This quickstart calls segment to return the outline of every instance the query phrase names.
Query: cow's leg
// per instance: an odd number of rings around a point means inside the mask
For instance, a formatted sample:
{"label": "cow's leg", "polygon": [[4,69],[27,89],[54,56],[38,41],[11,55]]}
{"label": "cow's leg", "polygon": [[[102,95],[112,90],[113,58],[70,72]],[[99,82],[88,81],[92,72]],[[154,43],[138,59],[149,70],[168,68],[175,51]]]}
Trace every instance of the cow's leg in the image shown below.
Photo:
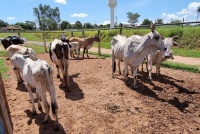
{"label": "cow's leg", "polygon": [[89,58],[88,52],[88,48],[87,50],[86,48],[87,58]]}
{"label": "cow's leg", "polygon": [[161,63],[157,63],[156,66],[156,72],[157,76],[160,75],[160,67]]}
{"label": "cow's leg", "polygon": [[121,71],[120,64],[120,60],[118,60],[118,63],[119,75],[121,75]]}
{"label": "cow's leg", "polygon": [[124,68],[125,76],[126,78],[125,83],[128,83],[128,65],[126,61],[124,59]]}
{"label": "cow's leg", "polygon": [[80,50],[76,49],[77,57],[76,58],[80,57],[79,56],[79,51]]}
{"label": "cow's leg", "polygon": [[80,48],[78,48],[78,53],[77,58],[79,58],[80,52]]}
{"label": "cow's leg", "polygon": [[29,84],[25,84],[27,89],[29,93],[30,98],[32,105],[32,113],[33,115],[36,114],[36,109],[34,103],[34,97],[32,92],[31,87]]}
{"label": "cow's leg", "polygon": [[83,48],[83,57],[84,59],[84,55],[86,48]]}
{"label": "cow's leg", "polygon": [[151,57],[148,61],[148,65],[149,77],[149,78],[147,79],[152,80],[152,61]]}
{"label": "cow's leg", "polygon": [[14,69],[14,71],[16,75],[17,81],[18,83],[17,84],[19,85],[23,83],[23,80],[20,73],[20,70],[16,69]]}
{"label": "cow's leg", "polygon": [[40,96],[41,94],[41,98],[42,100],[44,105],[45,111],[46,115],[45,113],[44,123],[47,123],[48,121],[49,115],[49,111],[50,107],[46,98],[46,89],[41,91],[39,90],[38,89]]}
{"label": "cow's leg", "polygon": [[38,109],[41,110],[42,109],[40,101],[41,101],[40,95],[39,94],[37,90],[36,92],[36,96],[38,103]]}
{"label": "cow's leg", "polygon": [[68,67],[66,69],[66,74],[63,75],[64,79],[63,77],[64,87],[66,87],[66,91],[70,92],[71,90],[69,84],[69,80]]}
{"label": "cow's leg", "polygon": [[137,74],[137,68],[135,69],[133,69],[133,76],[134,82],[133,87],[136,88],[137,88],[136,84]]}
{"label": "cow's leg", "polygon": [[56,64],[57,72],[57,78],[60,78],[59,66],[57,65]]}

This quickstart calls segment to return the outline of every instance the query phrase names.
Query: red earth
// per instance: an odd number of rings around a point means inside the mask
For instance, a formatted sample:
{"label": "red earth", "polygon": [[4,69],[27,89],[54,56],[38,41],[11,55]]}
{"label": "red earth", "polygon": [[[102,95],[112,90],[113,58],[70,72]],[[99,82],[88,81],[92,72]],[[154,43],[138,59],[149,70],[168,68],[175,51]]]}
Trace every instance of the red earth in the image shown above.
{"label": "red earth", "polygon": [[[60,88],[61,82],[60,80],[56,78],[57,71],[54,64],[51,62],[48,54],[38,54],[38,57],[47,61],[54,69],[54,82],[56,89],[56,95],[59,108],[58,114],[59,118],[59,130],[55,132],[54,127],[55,119],[50,111],[50,118],[47,124],[43,124],[44,112],[37,109],[37,114],[32,116],[30,99],[26,88],[22,85],[17,85],[17,81],[13,70],[9,61],[5,61],[9,69],[7,74],[7,78],[4,82],[13,126],[13,133],[17,134],[83,134],[87,133],[96,134],[114,134],[112,133],[127,134],[132,133],[137,134],[141,133],[145,134],[150,133],[171,133],[175,134],[200,133],[200,74],[183,71],[164,68],[161,68],[161,76],[156,76],[154,72],[152,81],[147,80],[148,72],[139,72],[137,83],[139,87],[136,89],[132,87],[133,79],[131,75],[129,75],[130,85],[124,85],[125,76],[117,74],[113,80],[111,76],[111,59],[109,58],[101,59],[91,55],[89,59],[70,59],[69,74],[71,92],[65,92],[65,89]],[[48,101],[50,102],[48,93],[47,92]],[[155,67],[152,68],[155,73]],[[38,104],[35,102],[36,108]]]}

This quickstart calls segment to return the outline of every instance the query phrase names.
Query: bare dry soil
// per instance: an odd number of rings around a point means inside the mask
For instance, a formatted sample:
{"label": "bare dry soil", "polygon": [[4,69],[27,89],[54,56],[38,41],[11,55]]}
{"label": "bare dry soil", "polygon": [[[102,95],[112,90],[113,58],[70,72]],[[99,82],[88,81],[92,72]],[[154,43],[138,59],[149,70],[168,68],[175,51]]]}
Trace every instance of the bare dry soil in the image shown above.
{"label": "bare dry soil", "polygon": [[[8,60],[6,63],[10,70],[7,74],[8,78],[4,82],[8,102],[10,109],[10,113],[13,124],[14,134],[80,134],[111,134],[115,133],[124,134],[135,134],[164,133],[183,134],[192,133],[196,134],[200,132],[200,74],[197,74],[183,71],[164,68],[161,68],[162,75],[158,76],[158,77],[153,73],[153,81],[148,81],[146,72],[139,72],[138,79],[138,88],[134,89],[132,86],[133,80],[131,75],[129,75],[130,85],[125,85],[124,80],[124,76],[116,73],[116,77],[112,80],[111,73],[111,59],[107,58],[103,59],[99,59],[90,55],[90,59],[71,59],[70,62],[69,73],[71,92],[65,92],[65,90],[60,88],[61,80],[56,78],[56,70],[55,65],[51,62],[48,54],[39,54],[38,57],[45,60],[54,67],[54,82],[56,89],[56,95],[59,108],[58,117],[59,115],[59,131],[54,131],[54,126],[55,120],[50,111],[50,118],[47,124],[43,124],[44,112],[37,110],[37,115],[32,115],[30,98],[26,88],[22,85],[17,85],[16,77]],[[47,94],[48,99],[50,104],[48,92]],[[35,102],[36,108],[38,104]],[[156,70],[153,67],[153,72]]]}

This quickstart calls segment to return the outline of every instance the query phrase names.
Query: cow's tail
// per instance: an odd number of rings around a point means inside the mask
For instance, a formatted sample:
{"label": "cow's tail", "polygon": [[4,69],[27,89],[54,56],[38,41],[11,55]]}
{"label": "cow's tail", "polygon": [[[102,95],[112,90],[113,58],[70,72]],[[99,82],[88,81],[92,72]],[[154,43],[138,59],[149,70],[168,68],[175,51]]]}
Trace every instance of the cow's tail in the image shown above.
{"label": "cow's tail", "polygon": [[57,116],[58,106],[56,100],[56,96],[55,87],[53,81],[53,68],[47,64],[42,63],[42,66],[45,71],[46,79],[47,83],[46,81],[46,88],[48,89],[51,99],[51,106],[52,112],[54,117]]}
{"label": "cow's tail", "polygon": [[115,73],[116,69],[116,65],[114,53],[114,49],[112,47],[112,72]]}

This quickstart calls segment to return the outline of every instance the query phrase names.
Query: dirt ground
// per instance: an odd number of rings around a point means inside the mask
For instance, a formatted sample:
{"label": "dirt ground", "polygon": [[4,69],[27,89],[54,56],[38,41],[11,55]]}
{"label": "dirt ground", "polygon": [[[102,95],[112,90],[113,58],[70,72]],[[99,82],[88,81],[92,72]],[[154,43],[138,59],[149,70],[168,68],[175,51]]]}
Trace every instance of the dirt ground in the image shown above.
{"label": "dirt ground", "polygon": [[[131,75],[129,75],[130,85],[125,85],[124,80],[124,76],[116,73],[116,77],[112,80],[111,73],[111,59],[107,58],[103,59],[99,59],[94,56],[90,56],[90,59],[81,59],[77,60],[71,59],[70,62],[69,73],[71,92],[66,92],[60,87],[61,81],[56,78],[56,70],[55,65],[51,62],[48,54],[38,54],[40,58],[45,60],[54,67],[54,82],[56,89],[56,95],[59,108],[58,117],[59,115],[59,131],[55,131],[54,128],[55,119],[50,112],[50,118],[47,124],[43,124],[44,112],[37,110],[37,115],[32,115],[29,95],[24,85],[17,86],[16,78],[9,61],[6,62],[10,70],[7,74],[9,78],[3,82],[6,89],[6,93],[10,109],[10,113],[13,124],[14,134],[87,134],[111,134],[115,133],[124,134],[146,134],[153,133],[194,134],[200,133],[200,74],[193,73],[177,70],[161,68],[161,74],[163,75],[157,77],[155,74],[155,67],[153,67],[153,81],[148,81],[146,72],[139,72],[138,79],[138,88],[136,89],[132,88],[133,79]],[[47,93],[49,102],[50,102],[48,93]],[[35,101],[35,105],[37,108],[37,104]]]}

